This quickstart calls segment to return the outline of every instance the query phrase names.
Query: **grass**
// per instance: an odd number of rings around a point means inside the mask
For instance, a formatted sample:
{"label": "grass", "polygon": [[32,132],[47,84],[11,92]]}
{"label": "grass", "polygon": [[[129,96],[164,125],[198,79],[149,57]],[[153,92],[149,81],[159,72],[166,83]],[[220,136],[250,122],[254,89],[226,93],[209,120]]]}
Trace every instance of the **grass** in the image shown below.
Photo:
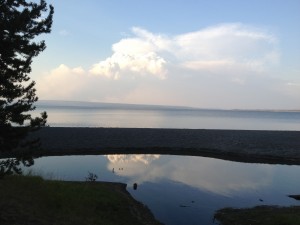
{"label": "grass", "polygon": [[257,207],[245,209],[241,209],[227,208],[219,210],[215,215],[216,219],[221,222],[222,225],[300,225],[300,206],[283,207],[271,206],[257,206]]}
{"label": "grass", "polygon": [[28,176],[8,176],[0,181],[0,225],[23,225],[27,224],[38,225],[107,225],[127,225],[149,224],[159,224],[154,219],[149,211],[141,204],[132,199],[122,186],[117,184],[94,182],[76,182],[50,181],[44,180],[40,177]]}

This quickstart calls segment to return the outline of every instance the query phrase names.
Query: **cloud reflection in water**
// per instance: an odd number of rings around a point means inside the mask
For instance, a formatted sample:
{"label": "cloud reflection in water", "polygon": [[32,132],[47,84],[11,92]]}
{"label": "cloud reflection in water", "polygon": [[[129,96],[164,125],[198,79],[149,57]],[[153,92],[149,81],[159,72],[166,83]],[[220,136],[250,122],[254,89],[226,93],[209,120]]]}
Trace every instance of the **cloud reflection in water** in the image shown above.
{"label": "cloud reflection in water", "polygon": [[[268,185],[272,182],[273,173],[273,167],[269,165],[257,164],[258,165],[233,162],[216,159],[198,157],[182,156],[145,155],[141,154],[139,155],[108,155],[106,156],[109,162],[107,166],[109,170],[115,169],[118,175],[127,177],[130,183],[136,182],[140,184],[147,182],[158,182],[161,180],[170,180],[183,183],[192,187],[226,196],[230,196],[240,194],[244,192],[257,190]],[[117,169],[122,168],[121,171]]]}

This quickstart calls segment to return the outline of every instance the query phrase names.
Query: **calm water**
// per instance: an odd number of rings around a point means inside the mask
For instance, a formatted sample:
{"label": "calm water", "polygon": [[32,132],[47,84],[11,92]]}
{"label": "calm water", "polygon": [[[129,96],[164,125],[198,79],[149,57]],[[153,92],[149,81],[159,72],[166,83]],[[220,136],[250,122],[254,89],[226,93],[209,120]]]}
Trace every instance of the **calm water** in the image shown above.
{"label": "calm water", "polygon": [[[192,225],[197,224],[208,225],[213,224],[213,215],[216,210],[225,207],[250,207],[258,205],[299,205],[299,201],[289,198],[288,194],[299,194],[300,186],[300,166],[269,165],[259,164],[249,164],[225,161],[217,159],[183,156],[151,155],[108,155],[104,156],[71,156],[45,157],[36,160],[34,167],[30,169],[47,178],[68,180],[83,181],[90,171],[98,176],[98,180],[105,181],[123,182],[128,185],[127,189],[133,197],[147,205],[153,213],[157,219],[168,225]],[[137,190],[133,190],[133,183],[139,184]]]}
{"label": "calm water", "polygon": [[212,110],[177,107],[148,106],[138,105],[109,104],[97,103],[47,102],[41,102],[35,113],[46,110],[48,114],[48,125],[56,127],[125,127],[148,128],[182,128],[205,129],[232,129],[255,130],[300,130],[300,111],[296,112],[268,111],[249,111],[227,110]]}
{"label": "calm water", "polygon": [[[225,161],[216,159],[198,157],[155,155],[108,155],[106,156],[70,156],[48,157],[37,159],[32,170],[48,178],[82,181],[87,177],[89,171],[97,175],[100,181],[126,182],[128,190],[133,197],[147,205],[153,213],[157,219],[168,225],[192,225],[196,224],[207,225],[213,224],[213,215],[216,210],[225,207],[251,207],[257,205],[300,205],[297,201],[288,197],[289,194],[300,194],[300,166],[249,164]],[[41,102],[35,113],[46,110],[49,116],[48,121],[49,126],[66,127],[127,127],[150,128],[184,128],[207,129],[237,129],[260,130],[300,130],[300,112],[252,111],[210,110],[176,107],[146,106],[114,104],[75,103],[69,102]],[[133,190],[133,183],[139,184],[137,190]]]}

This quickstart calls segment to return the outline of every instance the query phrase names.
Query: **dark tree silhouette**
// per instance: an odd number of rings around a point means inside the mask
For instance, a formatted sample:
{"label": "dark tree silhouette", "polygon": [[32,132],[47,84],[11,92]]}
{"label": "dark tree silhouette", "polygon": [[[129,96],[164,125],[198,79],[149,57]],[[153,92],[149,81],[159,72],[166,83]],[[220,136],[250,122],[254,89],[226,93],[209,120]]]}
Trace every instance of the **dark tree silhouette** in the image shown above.
{"label": "dark tree silhouette", "polygon": [[43,0],[38,1],[15,0],[0,0],[0,153],[10,152],[14,152],[15,158],[6,160],[0,162],[0,177],[13,172],[20,173],[21,171],[19,167],[20,163],[29,166],[33,164],[33,152],[39,145],[39,141],[26,138],[29,133],[34,131],[45,125],[47,116],[46,112],[41,113],[41,117],[32,118],[30,111],[35,109],[34,103],[38,100],[36,95],[35,82],[30,80],[29,75],[31,71],[31,67],[32,59],[46,48],[45,41],[37,41],[37,36],[44,33],[49,33],[51,29],[54,10],[52,5],[47,6],[47,3]]}

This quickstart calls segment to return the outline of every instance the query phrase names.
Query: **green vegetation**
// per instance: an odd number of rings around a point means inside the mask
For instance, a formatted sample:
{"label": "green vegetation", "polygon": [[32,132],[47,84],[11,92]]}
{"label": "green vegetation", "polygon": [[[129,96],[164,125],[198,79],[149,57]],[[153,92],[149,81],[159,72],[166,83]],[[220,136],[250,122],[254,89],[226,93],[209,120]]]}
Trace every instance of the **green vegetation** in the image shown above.
{"label": "green vegetation", "polygon": [[281,225],[300,225],[300,206],[285,207],[269,206],[257,206],[257,207],[246,209],[241,209],[227,208],[219,210],[215,215],[216,219],[221,222],[222,225]]}
{"label": "green vegetation", "polygon": [[124,189],[124,185],[120,184],[93,182],[77,182],[55,181],[48,181],[38,177],[14,175],[6,177],[0,181],[0,225],[12,225],[16,224],[21,225],[25,224],[54,225],[97,225],[114,225],[157,224],[149,210],[129,196]]}

